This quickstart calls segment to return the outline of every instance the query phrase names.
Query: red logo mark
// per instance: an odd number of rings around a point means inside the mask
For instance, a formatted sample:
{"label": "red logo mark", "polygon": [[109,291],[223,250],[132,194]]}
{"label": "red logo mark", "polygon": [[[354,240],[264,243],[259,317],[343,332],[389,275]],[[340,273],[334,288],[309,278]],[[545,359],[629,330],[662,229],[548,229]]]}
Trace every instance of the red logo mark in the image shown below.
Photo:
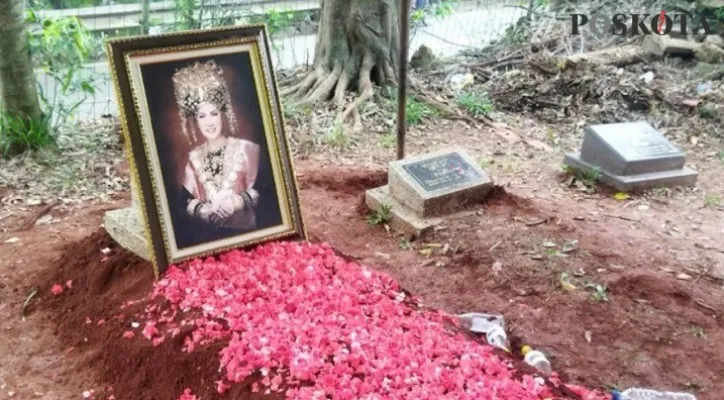
{"label": "red logo mark", "polygon": [[657,33],[661,34],[662,30],[662,28],[664,25],[666,21],[666,12],[663,10],[661,10],[658,20]]}

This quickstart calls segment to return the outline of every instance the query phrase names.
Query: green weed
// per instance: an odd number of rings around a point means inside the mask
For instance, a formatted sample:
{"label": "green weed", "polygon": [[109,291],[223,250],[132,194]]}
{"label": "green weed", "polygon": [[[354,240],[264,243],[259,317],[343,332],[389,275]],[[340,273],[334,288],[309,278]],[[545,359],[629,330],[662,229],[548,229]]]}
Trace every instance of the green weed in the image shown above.
{"label": "green weed", "polygon": [[719,206],[722,204],[722,200],[720,196],[715,194],[707,194],[705,197],[704,201],[706,206],[711,207]]}
{"label": "green weed", "polygon": [[386,223],[390,220],[391,216],[390,217],[391,207],[385,204],[381,204],[378,210],[373,210],[368,214],[367,219],[368,224],[373,225],[378,225]]}
{"label": "green weed", "polygon": [[56,144],[56,136],[52,131],[50,126],[48,117],[44,116],[36,120],[28,120],[25,118],[8,115],[4,115],[0,117],[0,155],[5,156],[13,156],[28,151],[41,149],[47,146]]}
{"label": "green weed", "polygon": [[324,138],[324,142],[325,142],[333,147],[342,148],[346,147],[349,143],[349,138],[345,132],[344,126],[340,121],[336,121],[331,128],[327,133]]}
{"label": "green weed", "polygon": [[439,115],[438,111],[427,104],[423,102],[417,100],[414,96],[407,97],[406,110],[406,121],[408,125],[418,125],[423,122],[426,118],[435,117]]}
{"label": "green weed", "polygon": [[380,144],[385,148],[394,148],[397,142],[397,137],[396,132],[391,132],[380,136]]}
{"label": "green weed", "polygon": [[487,95],[470,92],[463,92],[456,98],[456,103],[470,114],[476,117],[486,115],[495,109]]}
{"label": "green weed", "polygon": [[593,291],[590,297],[595,301],[599,302],[603,301],[608,302],[609,300],[608,295],[608,291],[606,286],[601,284],[594,284],[590,283],[585,286],[587,290],[588,289],[592,289]]}
{"label": "green weed", "polygon": [[699,338],[705,338],[705,332],[703,328],[698,326],[691,326],[690,329],[692,335]]}

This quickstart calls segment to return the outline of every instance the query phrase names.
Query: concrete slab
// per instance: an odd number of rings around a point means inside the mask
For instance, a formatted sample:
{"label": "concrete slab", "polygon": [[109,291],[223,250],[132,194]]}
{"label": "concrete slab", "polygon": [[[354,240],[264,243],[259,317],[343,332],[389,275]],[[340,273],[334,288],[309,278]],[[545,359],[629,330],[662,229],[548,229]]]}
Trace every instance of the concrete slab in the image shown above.
{"label": "concrete slab", "polygon": [[580,153],[568,153],[564,159],[564,164],[575,169],[598,169],[604,177],[603,182],[623,191],[650,188],[660,186],[693,186],[697,180],[697,172],[685,167],[685,154],[669,142],[663,134],[644,121],[638,122],[591,125],[584,127],[584,138]]}
{"label": "concrete slab", "polygon": [[451,213],[469,204],[482,200],[488,193],[493,185],[492,180],[476,161],[461,149],[455,148],[448,148],[429,153],[420,154],[390,163],[388,182],[389,193],[398,202],[409,208],[420,218],[427,218]]}
{"label": "concrete slab", "polygon": [[584,128],[584,138],[580,154],[581,159],[613,174],[628,176],[670,170],[677,170],[683,168],[685,161],[685,154],[672,145],[663,134],[644,121],[629,123],[620,123],[596,125],[589,125]]}
{"label": "concrete slab", "polygon": [[136,208],[132,207],[109,211],[104,215],[103,223],[106,230],[113,239],[121,246],[142,258],[149,261],[151,260],[149,247],[146,238],[142,220],[139,213]]}
{"label": "concrete slab", "polygon": [[433,231],[435,226],[443,222],[443,218],[424,218],[418,217],[415,213],[392,197],[389,192],[389,186],[384,186],[368,190],[365,195],[365,201],[367,206],[372,210],[378,210],[384,204],[390,207],[390,222],[391,227],[404,233],[418,238],[422,237]]}
{"label": "concrete slab", "polygon": [[692,40],[662,36],[653,34],[649,35],[645,35],[642,45],[644,49],[655,55],[661,56],[666,55],[689,56],[693,56],[700,44]]}
{"label": "concrete slab", "polygon": [[[692,169],[686,168],[624,176],[612,173],[599,167],[602,177],[603,183],[625,192],[658,187],[683,186],[692,186],[696,184],[698,173]],[[596,165],[582,160],[579,153],[566,154],[564,163],[569,166],[576,169],[590,169],[597,168]]]}

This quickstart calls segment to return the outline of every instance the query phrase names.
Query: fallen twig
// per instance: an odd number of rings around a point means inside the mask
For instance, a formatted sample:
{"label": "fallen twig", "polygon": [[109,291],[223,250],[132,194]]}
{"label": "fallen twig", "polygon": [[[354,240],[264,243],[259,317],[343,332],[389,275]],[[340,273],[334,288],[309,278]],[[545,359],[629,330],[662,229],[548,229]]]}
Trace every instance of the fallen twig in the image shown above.
{"label": "fallen twig", "polygon": [[521,59],[525,57],[525,55],[521,53],[523,49],[519,49],[506,56],[507,57],[489,59],[491,60],[478,63],[465,65],[471,68],[476,67],[480,68],[487,67],[498,64],[508,61],[516,59]]}
{"label": "fallen twig", "polygon": [[44,207],[34,216],[25,224],[19,230],[23,231],[31,229],[39,219],[49,212],[57,203],[50,203]]}
{"label": "fallen twig", "polygon": [[695,300],[695,303],[700,306],[713,312],[716,312],[716,310],[714,307],[704,303],[699,300]]}
{"label": "fallen twig", "polygon": [[701,249],[705,250],[709,250],[717,252],[724,254],[724,249],[721,249],[704,245],[699,243],[695,243],[694,246]]}
{"label": "fallen twig", "polygon": [[617,218],[624,220],[635,222],[641,222],[640,220],[635,218],[612,214],[605,214],[605,215],[610,217]]}
{"label": "fallen twig", "polygon": [[724,69],[717,71],[711,73],[704,78],[703,81],[712,81],[719,80],[723,78],[724,78]]}
{"label": "fallen twig", "polygon": [[653,56],[650,51],[639,46],[619,46],[586,53],[577,53],[567,57],[568,61],[575,62],[587,61],[603,65],[613,65],[621,67],[646,61]]}
{"label": "fallen twig", "polygon": [[501,240],[497,242],[494,245],[489,248],[489,252],[491,252],[501,244],[502,244],[503,241]]}
{"label": "fallen twig", "polygon": [[533,10],[526,6],[514,5],[504,5],[503,8],[517,8],[525,10],[533,15],[543,18],[562,21],[566,21],[570,20],[570,17],[566,17],[553,15],[549,15]]}
{"label": "fallen twig", "polygon": [[547,222],[547,218],[541,218],[541,219],[525,222],[525,225],[529,227],[532,227],[540,225],[546,222]]}
{"label": "fallen twig", "polygon": [[24,321],[26,317],[26,310],[29,305],[31,300],[36,296],[39,291],[37,287],[33,288],[27,297],[23,304],[21,314],[22,320]]}

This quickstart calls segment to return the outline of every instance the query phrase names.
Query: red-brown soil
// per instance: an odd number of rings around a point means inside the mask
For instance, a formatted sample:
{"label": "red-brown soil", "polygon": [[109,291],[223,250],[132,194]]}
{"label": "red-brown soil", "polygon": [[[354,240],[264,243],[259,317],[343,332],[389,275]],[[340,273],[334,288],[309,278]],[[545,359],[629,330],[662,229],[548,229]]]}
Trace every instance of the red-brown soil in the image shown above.
{"label": "red-brown soil", "polygon": [[[535,196],[509,187],[497,188],[488,201],[454,217],[424,242],[412,241],[409,249],[401,248],[399,235],[366,223],[362,198],[364,189],[384,184],[385,170],[324,167],[310,161],[299,163],[302,206],[311,241],[326,241],[345,256],[394,275],[405,289],[422,298],[425,304],[452,313],[476,311],[502,313],[516,344],[526,343],[544,351],[566,381],[597,388],[640,386],[696,392],[699,400],[719,400],[724,389],[721,377],[724,373],[724,328],[721,321],[724,304],[722,282],[703,273],[697,275],[686,269],[696,263],[682,261],[675,255],[693,249],[694,239],[660,235],[650,227],[676,219],[677,210],[653,209],[646,217],[608,197],[579,201],[569,196]],[[16,244],[2,244],[2,280],[0,284],[0,351],[9,362],[0,368],[0,398],[13,391],[13,398],[78,399],[83,391],[93,389],[99,394],[113,393],[118,399],[174,399],[188,386],[203,398],[253,398],[246,385],[238,385],[222,397],[215,394],[219,343],[189,354],[179,352],[181,342],[171,341],[158,346],[120,339],[136,308],[119,309],[123,302],[142,298],[152,286],[151,266],[114,245],[98,227],[104,209],[127,205],[128,198],[114,204],[77,209],[55,225],[16,230],[33,213],[1,222],[8,231],[0,236],[0,244],[12,236],[20,238]],[[595,301],[584,285],[585,281],[608,286],[608,301]],[[40,289],[24,322],[20,319],[21,306],[33,285]],[[701,217],[715,233],[723,228],[716,211],[702,211]],[[51,296],[50,285],[73,280],[71,290],[62,296]],[[563,291],[558,279],[566,271],[577,290]],[[677,280],[675,275],[688,271],[692,280]],[[419,252],[427,247],[433,251],[427,257]]]}

